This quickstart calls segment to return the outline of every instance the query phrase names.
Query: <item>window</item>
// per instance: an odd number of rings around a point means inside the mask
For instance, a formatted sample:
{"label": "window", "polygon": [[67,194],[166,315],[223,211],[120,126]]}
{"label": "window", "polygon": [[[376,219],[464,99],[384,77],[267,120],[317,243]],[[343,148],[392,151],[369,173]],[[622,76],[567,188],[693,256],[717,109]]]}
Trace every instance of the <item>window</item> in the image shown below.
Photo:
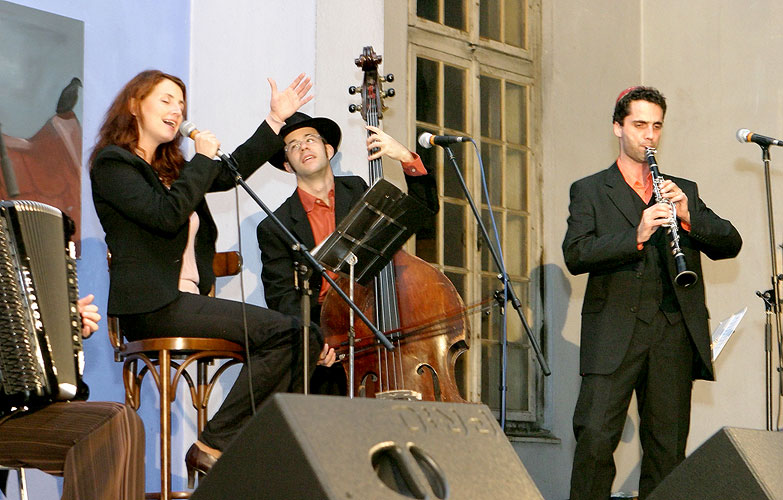
{"label": "window", "polygon": [[[480,146],[490,198],[507,270],[534,335],[539,336],[538,292],[531,289],[531,270],[539,265],[536,234],[541,214],[536,210],[537,202],[534,134],[537,66],[531,46],[538,32],[539,6],[526,0],[409,0],[408,33],[411,104],[417,138],[424,131],[437,135],[459,135],[473,137]],[[441,269],[452,281],[468,306],[491,296],[503,286],[497,278],[498,270],[477,226],[472,211],[451,163],[441,148],[417,148],[425,164],[436,169],[441,207],[432,230],[416,236],[416,254]],[[472,316],[471,350],[460,358],[458,384],[467,398],[482,401],[498,412],[500,404],[502,316],[496,306],[491,313]],[[512,428],[535,428],[542,416],[540,371],[523,327],[513,308],[509,308],[507,321],[508,355],[507,384],[507,416]],[[464,143],[450,146],[473,198],[479,206],[490,236],[494,234],[482,188],[481,175],[472,144]]]}

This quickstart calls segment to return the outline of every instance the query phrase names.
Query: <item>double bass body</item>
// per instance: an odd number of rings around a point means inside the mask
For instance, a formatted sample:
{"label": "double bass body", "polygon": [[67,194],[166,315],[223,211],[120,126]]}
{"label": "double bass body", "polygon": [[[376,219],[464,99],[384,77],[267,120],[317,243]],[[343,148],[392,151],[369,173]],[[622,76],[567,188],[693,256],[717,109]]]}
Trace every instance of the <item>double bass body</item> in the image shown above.
{"label": "double bass body", "polygon": [[[400,250],[393,258],[395,277],[399,328],[389,335],[396,349],[390,353],[377,343],[374,336],[364,324],[356,322],[355,373],[354,388],[356,395],[371,397],[383,394],[398,394],[404,390],[420,394],[422,399],[432,401],[465,402],[458,389],[454,372],[457,358],[468,349],[466,334],[469,330],[463,302],[453,285],[443,273],[419,258]],[[321,312],[321,323],[327,342],[333,346],[347,346],[348,308],[334,292],[329,291]],[[389,312],[378,309],[374,287],[355,285],[354,300],[361,310],[371,319]],[[346,279],[339,282],[346,290]],[[338,354],[345,353],[344,349],[338,348]],[[381,309],[390,304],[380,304]]]}

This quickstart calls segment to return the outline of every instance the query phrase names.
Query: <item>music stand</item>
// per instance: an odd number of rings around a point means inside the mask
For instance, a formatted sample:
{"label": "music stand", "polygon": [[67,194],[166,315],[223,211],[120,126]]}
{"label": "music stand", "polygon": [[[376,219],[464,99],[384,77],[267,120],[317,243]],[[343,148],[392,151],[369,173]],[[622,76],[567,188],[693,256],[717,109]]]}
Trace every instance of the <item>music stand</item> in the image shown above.
{"label": "music stand", "polygon": [[346,262],[351,253],[358,259],[355,269],[356,282],[365,286],[384,266],[390,262],[393,256],[411,236],[434,213],[415,198],[404,193],[390,182],[381,178],[356,203],[334,232],[312,251],[313,256],[326,268],[334,272],[348,273]]}
{"label": "music stand", "polygon": [[[338,272],[350,275],[361,285],[366,285],[389,263],[395,254],[417,229],[435,213],[416,199],[406,194],[387,180],[379,179],[357,202],[331,235],[312,251],[313,257],[323,266],[333,272]],[[354,351],[354,332],[352,326],[349,331],[349,385],[352,396],[353,385]]]}

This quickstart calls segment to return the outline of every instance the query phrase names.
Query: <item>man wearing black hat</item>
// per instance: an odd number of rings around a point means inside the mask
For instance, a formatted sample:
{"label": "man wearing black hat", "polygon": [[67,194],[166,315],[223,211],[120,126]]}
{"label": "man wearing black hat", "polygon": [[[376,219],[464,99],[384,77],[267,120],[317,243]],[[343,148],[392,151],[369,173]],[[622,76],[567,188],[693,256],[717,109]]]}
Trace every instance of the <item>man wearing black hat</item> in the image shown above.
{"label": "man wearing black hat", "polygon": [[[330,162],[340,144],[341,134],[339,126],[331,119],[320,117],[313,118],[298,112],[289,118],[279,134],[286,145],[269,161],[274,167],[296,175],[297,189],[275,212],[280,221],[310,250],[330,234],[369,187],[359,176],[334,176]],[[274,222],[267,218],[257,226],[257,235],[263,264],[262,275],[267,307],[291,315],[301,315],[301,299],[294,287],[294,262],[302,260],[290,247]],[[409,187],[416,186],[412,191],[426,193],[424,203],[437,211],[437,197],[434,178],[429,175],[419,156],[376,127],[367,126],[372,133],[367,141],[370,160],[386,156],[401,163]],[[345,375],[341,365],[328,369],[319,366],[314,375],[311,388],[313,393],[345,393]],[[310,281],[310,288],[318,299],[311,302],[311,319],[317,322],[320,317],[320,309],[328,287],[321,276],[314,276]],[[328,360],[333,353],[322,353]]]}

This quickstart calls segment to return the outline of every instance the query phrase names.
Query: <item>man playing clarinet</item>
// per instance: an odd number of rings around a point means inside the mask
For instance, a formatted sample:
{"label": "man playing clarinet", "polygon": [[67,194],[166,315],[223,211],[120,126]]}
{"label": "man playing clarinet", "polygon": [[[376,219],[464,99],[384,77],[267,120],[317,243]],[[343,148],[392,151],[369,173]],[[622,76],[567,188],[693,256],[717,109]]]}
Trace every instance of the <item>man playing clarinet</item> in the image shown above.
{"label": "man playing clarinet", "polygon": [[[642,455],[639,498],[645,498],[684,458],[689,427],[692,380],[699,379],[713,380],[708,317],[700,260],[702,253],[714,260],[735,257],[743,244],[740,235],[730,222],[719,217],[700,199],[696,183],[669,175],[658,186],[662,203],[653,197],[653,181],[646,155],[647,148],[657,148],[667,107],[664,96],[655,88],[638,86],[624,90],[616,100],[612,127],[619,144],[619,157],[609,168],[575,182],[571,185],[568,226],[562,247],[566,265],[572,274],[589,273],[582,311],[580,358],[581,387],[573,418],[576,446],[571,479],[571,500],[609,498],[616,470],[612,455],[620,439],[633,391],[638,401]],[[677,284],[670,226],[675,224],[684,260],[696,279]],[[677,221],[670,220],[674,210]]]}

